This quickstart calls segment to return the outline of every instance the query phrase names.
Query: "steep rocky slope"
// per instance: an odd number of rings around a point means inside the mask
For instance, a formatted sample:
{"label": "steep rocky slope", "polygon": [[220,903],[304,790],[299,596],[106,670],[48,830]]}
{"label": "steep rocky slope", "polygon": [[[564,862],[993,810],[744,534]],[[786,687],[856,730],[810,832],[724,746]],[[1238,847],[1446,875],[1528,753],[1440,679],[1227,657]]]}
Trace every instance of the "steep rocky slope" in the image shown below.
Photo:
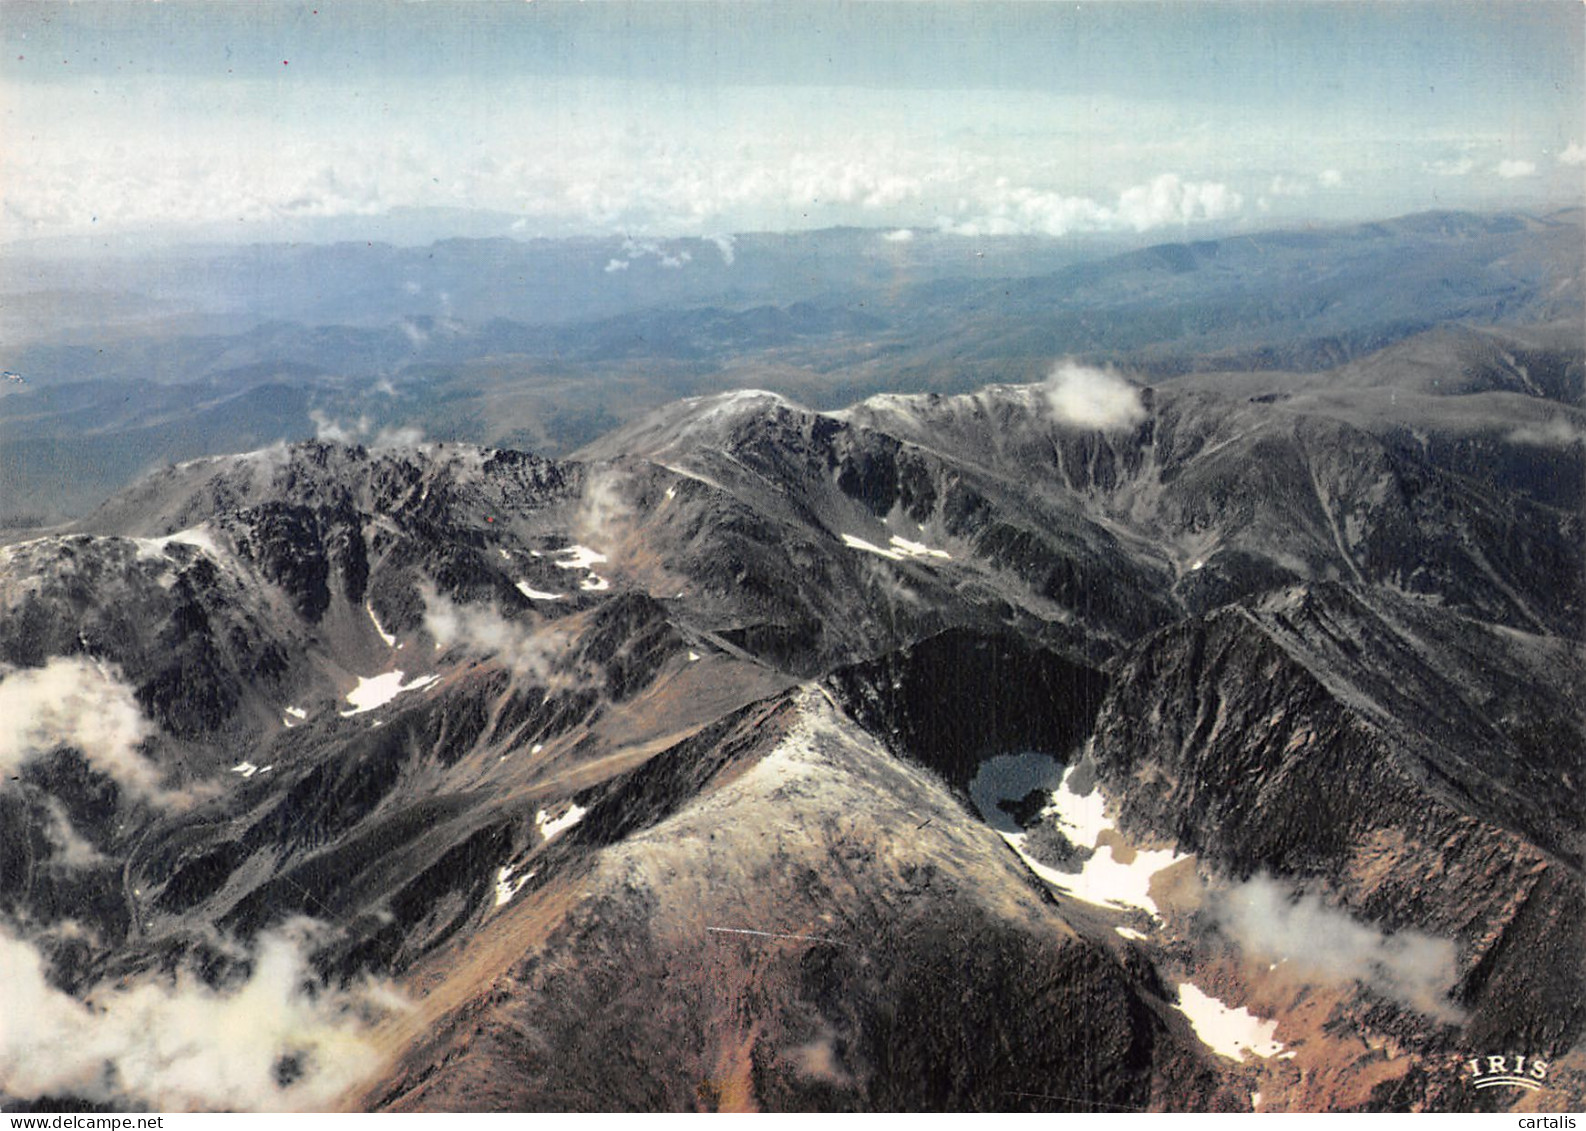
{"label": "steep rocky slope", "polygon": [[[15,722],[0,748],[0,943],[40,1030],[25,1043],[0,1035],[0,1088],[10,1105],[626,1109],[1482,1109],[1579,1103],[1586,1002],[1581,973],[1581,519],[1567,478],[1580,461],[1578,347],[1486,331],[1423,342],[1413,357],[1467,359],[1445,388],[1400,348],[1324,379],[1195,376],[1142,389],[1080,366],[1047,386],[994,386],[965,397],[880,397],[828,414],[753,392],[677,403],[566,461],[452,444],[372,449],[319,442],[179,465],[146,479],[70,531],[0,547],[0,704]],[[248,1049],[206,1075],[182,1048],[141,1056],[134,1036],[163,1010],[193,1016],[251,1000]],[[1465,1062],[1500,1051],[1552,1064],[1544,1090],[1476,1088]]]}

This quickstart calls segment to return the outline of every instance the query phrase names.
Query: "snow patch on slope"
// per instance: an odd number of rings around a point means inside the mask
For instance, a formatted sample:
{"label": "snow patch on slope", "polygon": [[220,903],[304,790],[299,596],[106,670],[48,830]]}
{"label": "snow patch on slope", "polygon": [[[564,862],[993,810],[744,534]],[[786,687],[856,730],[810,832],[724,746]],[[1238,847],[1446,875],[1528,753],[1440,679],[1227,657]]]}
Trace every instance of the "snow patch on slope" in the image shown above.
{"label": "snow patch on slope", "polygon": [[892,561],[903,561],[914,558],[950,559],[951,555],[945,551],[930,547],[922,543],[905,539],[894,534],[890,539],[889,546],[884,548],[866,540],[850,534],[842,534],[841,538],[848,547],[877,555]]}
{"label": "snow patch on slope", "polygon": [[1028,837],[998,805],[1003,801],[1018,801],[1033,790],[1047,788],[1059,765],[1046,754],[1003,755],[986,761],[970,785],[971,797],[985,820],[997,830],[1037,876],[1082,902],[1123,910],[1141,910],[1159,919],[1159,909],[1148,893],[1151,879],[1159,872],[1189,857],[1172,850],[1142,850],[1128,845],[1106,813],[1107,801],[1098,786],[1082,796],[1072,785],[1077,766],[1068,768],[1047,795],[1048,800],[1039,817],[1054,820],[1066,840],[1077,848],[1092,850],[1076,871],[1065,871],[1042,862],[1026,851]]}
{"label": "snow patch on slope", "polygon": [[137,560],[157,559],[164,556],[169,545],[176,543],[192,546],[217,559],[221,557],[221,551],[211,535],[199,525],[158,538],[146,538],[136,537],[131,540],[137,545]]}
{"label": "snow patch on slope", "polygon": [[[553,558],[569,555],[568,560],[553,562],[559,569],[578,569],[589,571],[591,566],[608,561],[607,555],[579,544],[574,545],[552,552]],[[601,591],[611,588],[608,580],[593,572],[589,572],[580,584],[580,589],[584,591]]]}
{"label": "snow patch on slope", "polygon": [[366,602],[366,610],[377,633],[388,647],[397,647],[396,637],[387,632],[381,624],[370,602]]}
{"label": "snow patch on slope", "polygon": [[951,555],[945,551],[929,547],[922,543],[908,540],[895,535],[890,538],[890,545],[896,550],[910,557],[929,557],[941,559],[950,559]]}
{"label": "snow patch on slope", "polygon": [[897,550],[885,549],[865,540],[849,534],[840,535],[844,543],[851,548],[874,554],[895,561],[903,561],[905,557],[903,553]]}
{"label": "snow patch on slope", "polygon": [[1292,1053],[1285,1054],[1285,1045],[1274,1038],[1277,1022],[1273,1020],[1262,1020],[1243,1008],[1231,1008],[1188,982],[1178,985],[1179,1001],[1175,1007],[1188,1018],[1198,1038],[1219,1055],[1235,1060],[1242,1060],[1246,1052],[1265,1058],[1282,1054],[1292,1058]]}
{"label": "snow patch on slope", "polygon": [[358,685],[345,697],[353,705],[351,710],[338,712],[343,717],[349,717],[375,709],[391,701],[397,694],[422,688],[437,681],[438,675],[418,676],[411,683],[403,684],[404,673],[401,669],[374,677],[359,677]]}
{"label": "snow patch on slope", "polygon": [[579,569],[588,570],[591,565],[608,562],[608,557],[604,554],[581,545],[575,544],[560,550],[552,551],[552,557],[570,555],[567,561],[556,561],[554,564],[563,569]]}
{"label": "snow patch on slope", "polygon": [[548,841],[577,824],[587,813],[586,809],[573,803],[562,816],[552,819],[546,810],[539,810],[535,817],[536,824],[545,840]]}
{"label": "snow patch on slope", "polygon": [[495,906],[499,908],[507,904],[536,873],[534,869],[517,878],[513,876],[514,869],[510,864],[499,868],[495,885]]}

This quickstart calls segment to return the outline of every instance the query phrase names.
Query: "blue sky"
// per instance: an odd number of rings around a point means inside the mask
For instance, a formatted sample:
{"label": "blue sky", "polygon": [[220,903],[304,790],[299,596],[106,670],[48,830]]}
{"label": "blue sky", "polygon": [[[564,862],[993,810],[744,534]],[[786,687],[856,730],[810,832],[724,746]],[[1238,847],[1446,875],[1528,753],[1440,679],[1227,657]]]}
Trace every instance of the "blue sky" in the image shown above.
{"label": "blue sky", "polygon": [[498,210],[525,236],[584,233],[703,234],[855,224],[997,233],[1131,232],[1389,215],[1437,207],[1558,207],[1582,200],[1585,8],[1574,0],[1508,2],[967,4],[821,3],[269,3],[6,3],[0,5],[0,238],[122,232],[200,224],[263,239],[290,223],[427,207]]}

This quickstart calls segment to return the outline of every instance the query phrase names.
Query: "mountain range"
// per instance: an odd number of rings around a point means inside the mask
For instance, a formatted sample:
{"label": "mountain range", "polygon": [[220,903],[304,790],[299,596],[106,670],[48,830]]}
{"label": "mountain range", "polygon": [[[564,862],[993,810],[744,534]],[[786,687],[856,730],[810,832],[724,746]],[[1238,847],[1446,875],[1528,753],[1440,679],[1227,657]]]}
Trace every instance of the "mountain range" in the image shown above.
{"label": "mountain range", "polygon": [[[855,288],[781,303],[691,304],[601,322],[429,324],[406,362],[396,329],[267,325],[230,337],[128,343],[104,362],[61,346],[29,346],[30,390],[2,397],[1,452],[15,484],[99,434],[120,445],[100,506],[39,506],[0,546],[0,1104],[8,1109],[1575,1111],[1586,1101],[1586,337],[1581,324],[1579,217],[1430,215],[1366,227],[1162,246],[1001,282],[939,277],[862,306]],[[518,364],[607,390],[659,367],[651,392],[546,451],[442,434],[427,411],[453,395],[512,405]],[[394,391],[329,401],[326,357],[360,357]],[[250,451],[197,451],[122,486],[143,454],[257,442]],[[719,388],[755,371],[793,375],[776,390]],[[410,413],[351,424],[375,395]],[[482,430],[526,428],[509,410]],[[156,379],[136,367],[182,357]]]}
{"label": "mountain range", "polygon": [[10,257],[0,265],[0,353],[25,382],[0,388],[0,526],[43,526],[79,516],[140,476],[171,462],[312,438],[374,440],[418,429],[428,438],[567,455],[623,424],[679,398],[762,387],[828,410],[883,392],[969,393],[985,384],[1041,381],[1057,357],[1121,366],[1150,380],[1195,372],[1325,371],[1449,323],[1517,328],[1579,322],[1582,216],[1575,210],[1546,215],[1433,213],[1366,225],[1250,234],[1133,248],[1058,241],[848,230],[696,240],[453,240],[417,248],[357,244],[206,249],[84,261]]}

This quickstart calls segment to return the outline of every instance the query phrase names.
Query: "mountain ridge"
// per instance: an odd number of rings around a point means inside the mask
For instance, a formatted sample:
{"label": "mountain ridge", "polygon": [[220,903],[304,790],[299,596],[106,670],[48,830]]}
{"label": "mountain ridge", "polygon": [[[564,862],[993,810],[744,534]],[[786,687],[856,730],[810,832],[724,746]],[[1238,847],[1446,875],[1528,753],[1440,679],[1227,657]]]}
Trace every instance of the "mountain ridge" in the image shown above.
{"label": "mountain ridge", "polygon": [[[1347,369],[1345,381],[1252,374],[1224,389],[1200,374],[1142,384],[1074,362],[1045,383],[878,397],[830,412],[752,389],[674,403],[563,458],[450,442],[280,445],[166,467],[66,529],[0,545],[0,698],[23,719],[0,791],[0,902],[59,1016],[139,994],[242,993],[287,929],[321,1001],[341,1008],[299,1045],[261,1039],[250,1102],[265,1107],[323,1104],[342,1048],[360,1068],[335,1103],[382,1108],[1251,1109],[1250,1092],[1295,1109],[1506,1110],[1515,1104],[1460,1077],[1471,1048],[1522,1047],[1557,1064],[1542,1104],[1578,1102],[1586,991],[1578,970],[1583,740],[1578,649],[1586,555],[1564,483],[1521,485],[1535,449],[1570,467],[1581,441],[1521,427],[1577,418],[1580,352],[1518,353],[1491,333],[1453,331]],[[7,1103],[158,1104],[174,1096],[112,1048],[110,1080],[72,1062],[7,1080]],[[1204,999],[1274,1025],[1244,1058],[1214,1045]],[[1399,415],[1375,423],[1347,415],[1347,398],[1395,397]],[[1463,379],[1430,386],[1420,359],[1453,355]],[[88,728],[92,704],[116,706],[117,730]],[[1302,946],[1323,929],[1342,942],[1326,957]]]}

